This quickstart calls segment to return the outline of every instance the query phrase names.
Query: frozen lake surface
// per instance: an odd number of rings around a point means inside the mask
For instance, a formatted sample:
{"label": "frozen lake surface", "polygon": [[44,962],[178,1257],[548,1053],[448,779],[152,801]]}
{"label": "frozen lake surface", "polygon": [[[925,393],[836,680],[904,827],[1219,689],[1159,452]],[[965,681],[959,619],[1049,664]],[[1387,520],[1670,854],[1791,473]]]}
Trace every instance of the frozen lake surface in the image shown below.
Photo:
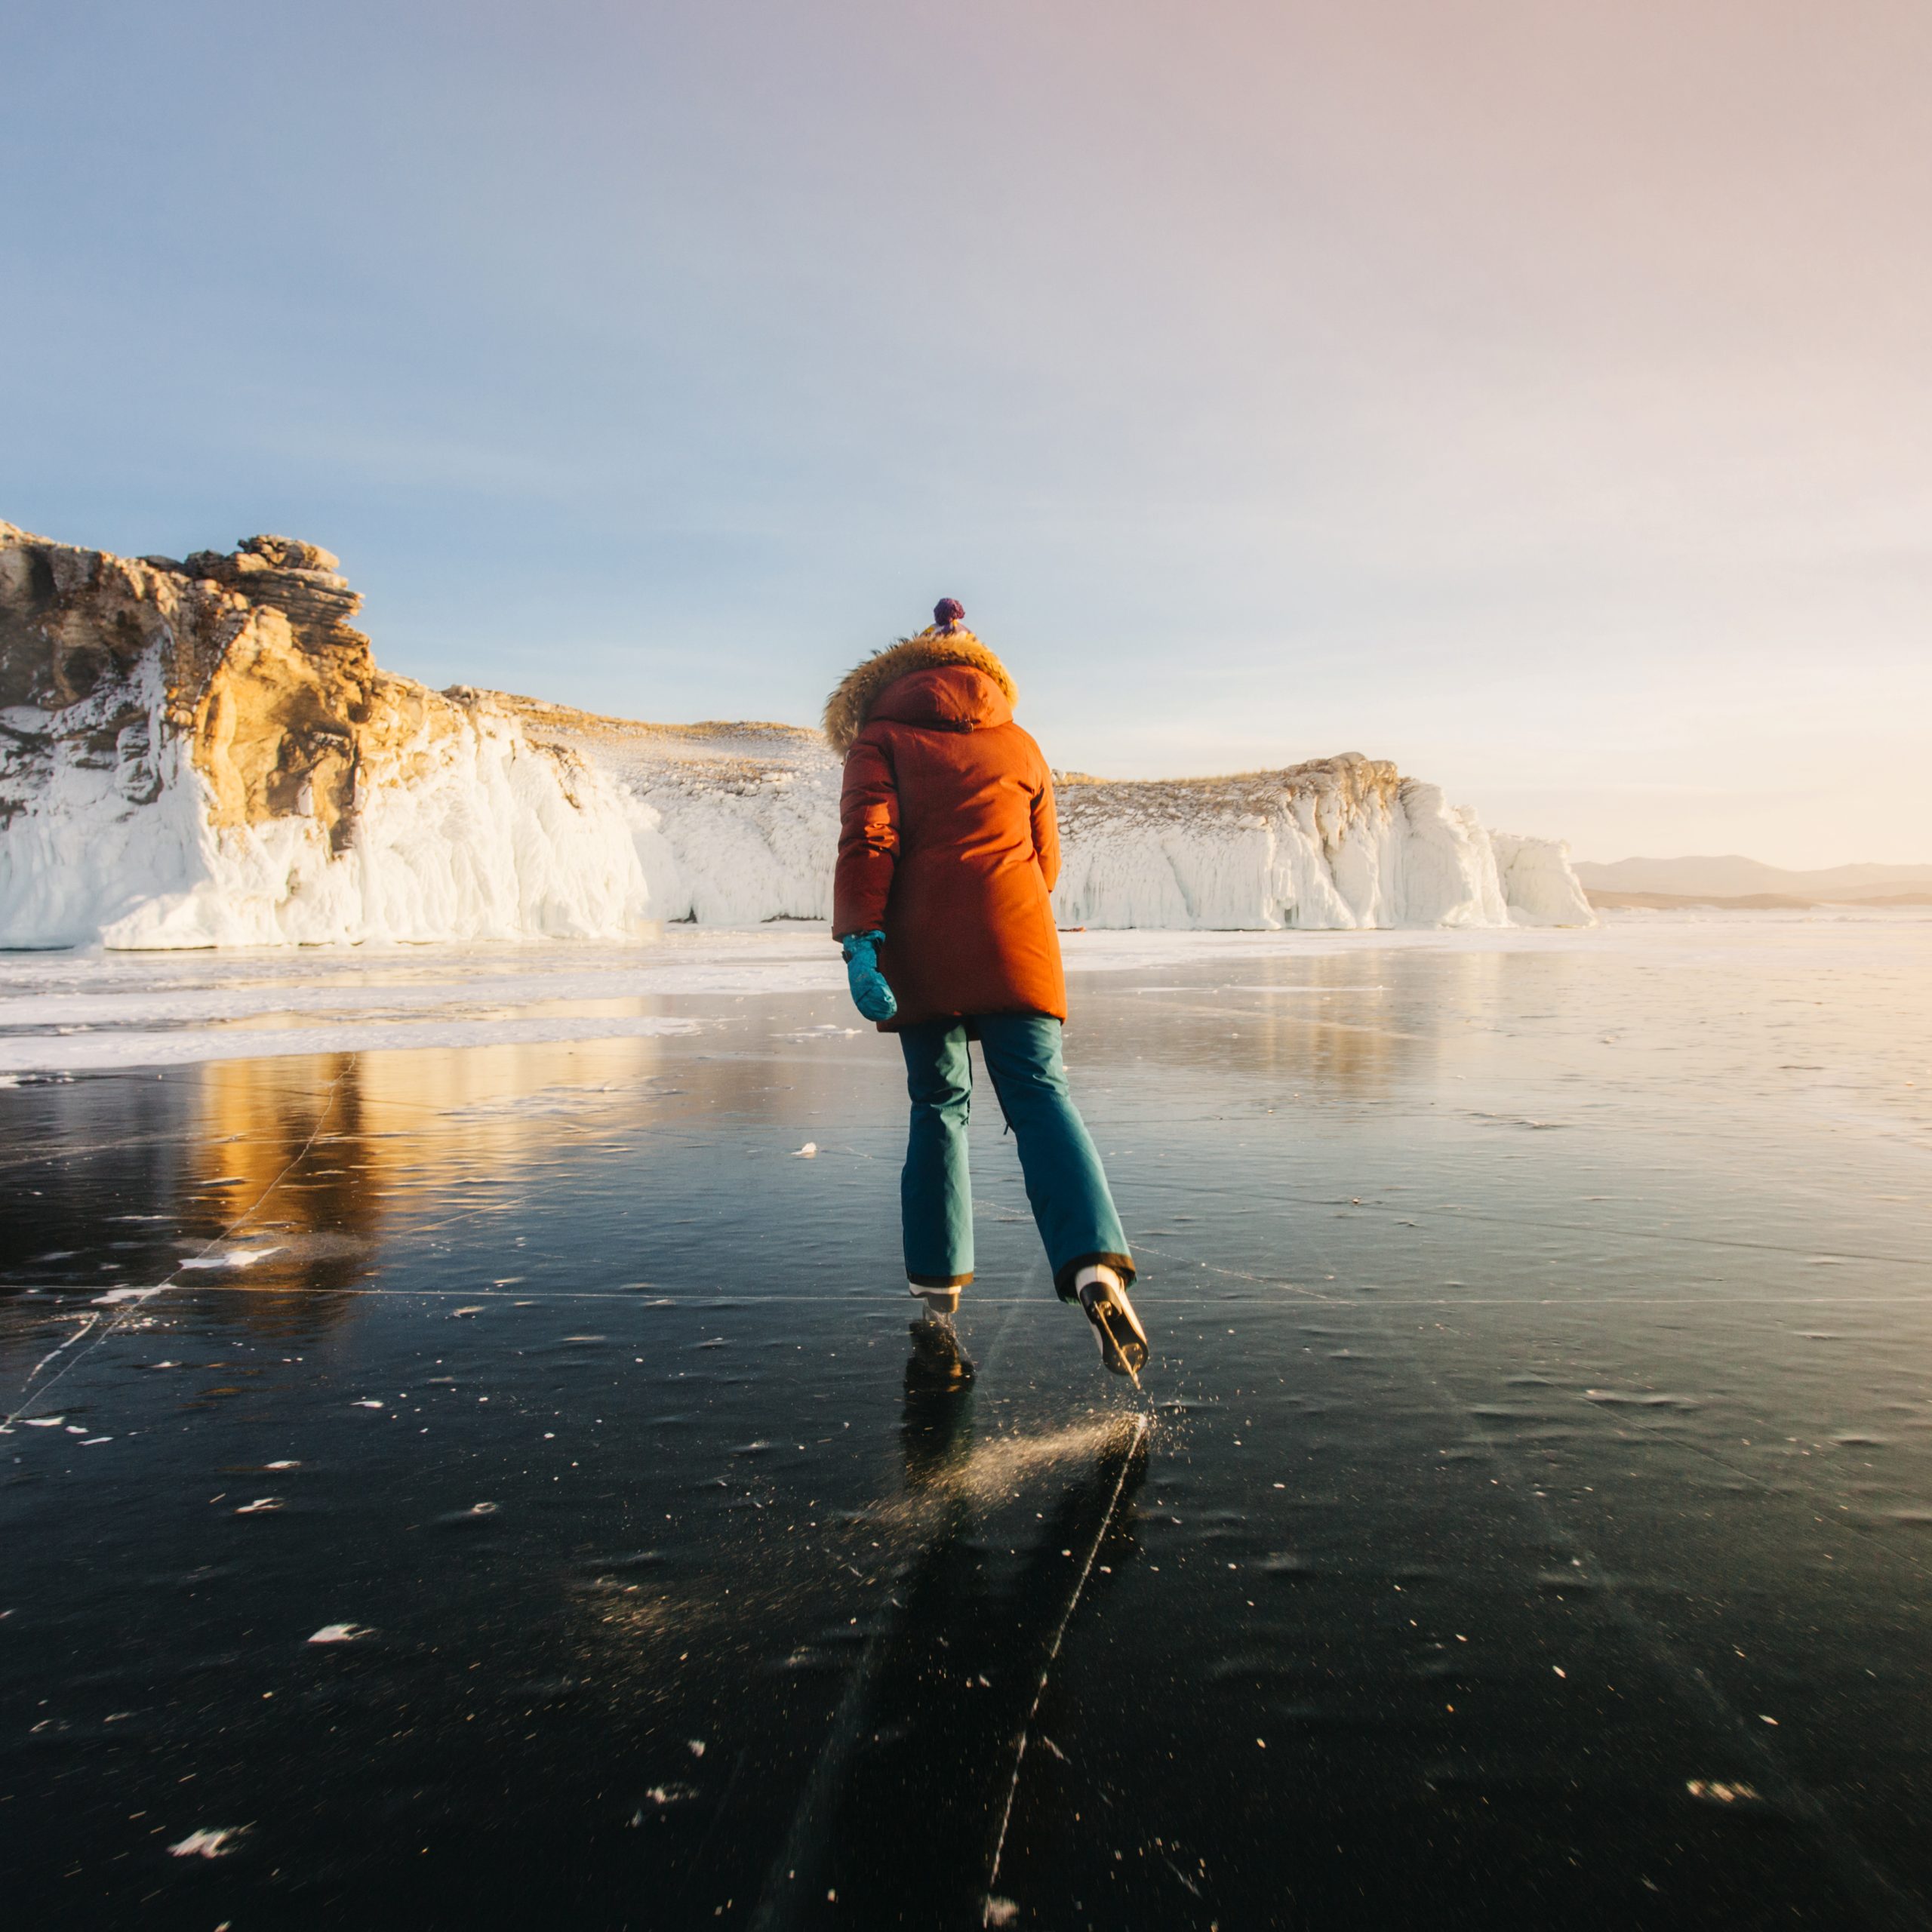
{"label": "frozen lake surface", "polygon": [[980,1270],[959,1324],[980,1374],[968,1394],[921,1375],[897,1264],[897,1051],[856,1020],[820,931],[680,932],[644,947],[0,958],[0,1810],[13,1922],[60,1927],[1894,1927],[1927,1923],[1932,1847],[1932,922],[1655,919],[1574,933],[1074,936],[1070,1062],[1143,1269],[1137,1299],[1158,1350],[1143,1401],[1100,1374],[1084,1323],[1054,1300],[990,1097],[975,1125]]}

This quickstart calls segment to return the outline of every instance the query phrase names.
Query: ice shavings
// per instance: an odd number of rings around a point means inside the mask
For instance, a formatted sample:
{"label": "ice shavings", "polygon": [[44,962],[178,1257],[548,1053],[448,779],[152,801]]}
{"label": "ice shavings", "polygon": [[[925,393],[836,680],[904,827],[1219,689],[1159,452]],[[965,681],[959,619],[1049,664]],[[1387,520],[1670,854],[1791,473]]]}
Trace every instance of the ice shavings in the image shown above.
{"label": "ice shavings", "polygon": [[279,1245],[254,1249],[237,1248],[220,1254],[201,1256],[184,1260],[178,1265],[183,1269],[209,1269],[245,1268],[285,1251]]}
{"label": "ice shavings", "polygon": [[340,1623],[325,1626],[312,1634],[306,1641],[311,1644],[336,1644],[355,1641],[374,1634],[369,1627],[349,1623]]}
{"label": "ice shavings", "polygon": [[[643,1795],[651,1804],[661,1808],[692,1800],[699,1795],[696,1787],[681,1783],[672,1783],[652,1786]],[[629,1821],[633,1826],[641,1824],[648,1815],[640,1807]]]}
{"label": "ice shavings", "polygon": [[238,1848],[238,1841],[253,1826],[244,1826],[234,1827],[198,1829],[166,1848],[174,1857],[199,1857],[211,1859],[229,1855]]}

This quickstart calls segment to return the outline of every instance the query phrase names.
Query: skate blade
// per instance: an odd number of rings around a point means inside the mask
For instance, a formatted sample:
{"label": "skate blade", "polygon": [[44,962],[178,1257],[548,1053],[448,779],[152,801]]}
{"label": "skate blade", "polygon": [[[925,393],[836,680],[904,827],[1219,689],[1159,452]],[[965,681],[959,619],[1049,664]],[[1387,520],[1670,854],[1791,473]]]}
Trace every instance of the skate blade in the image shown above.
{"label": "skate blade", "polygon": [[1126,1351],[1115,1337],[1105,1313],[1094,1324],[1118,1364],[1118,1369],[1114,1370],[1114,1362],[1106,1362],[1106,1365],[1115,1372],[1124,1374],[1131,1381],[1137,1393],[1142,1391],[1140,1374]]}

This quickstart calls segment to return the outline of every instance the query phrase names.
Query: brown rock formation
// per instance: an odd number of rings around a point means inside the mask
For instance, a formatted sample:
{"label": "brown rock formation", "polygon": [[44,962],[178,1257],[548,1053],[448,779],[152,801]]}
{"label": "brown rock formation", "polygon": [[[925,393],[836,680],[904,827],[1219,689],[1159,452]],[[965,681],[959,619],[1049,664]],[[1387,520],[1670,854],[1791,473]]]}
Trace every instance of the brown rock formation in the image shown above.
{"label": "brown rock formation", "polygon": [[162,681],[162,728],[182,737],[211,794],[211,822],[218,827],[299,814],[321,824],[337,852],[348,843],[355,820],[358,768],[371,752],[416,741],[448,703],[420,685],[379,671],[366,636],[349,625],[361,600],[336,571],[337,558],[317,546],[272,535],[248,538],[232,553],[196,552],[182,564],[158,556],[134,560],[51,542],[0,522],[0,707],[17,708],[0,726],[0,824],[21,809],[57,756],[117,768],[117,782],[130,802],[147,803],[160,789],[152,693],[143,685],[143,666],[158,663]]}

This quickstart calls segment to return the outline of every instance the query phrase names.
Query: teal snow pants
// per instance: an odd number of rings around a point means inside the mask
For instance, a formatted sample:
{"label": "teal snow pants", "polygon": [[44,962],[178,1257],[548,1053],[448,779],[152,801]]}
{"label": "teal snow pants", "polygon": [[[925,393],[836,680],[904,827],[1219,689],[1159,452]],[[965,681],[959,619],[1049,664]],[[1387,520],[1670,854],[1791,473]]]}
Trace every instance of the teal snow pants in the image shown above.
{"label": "teal snow pants", "polygon": [[996,1096],[1016,1140],[1030,1204],[1062,1299],[1072,1299],[1077,1270],[1094,1263],[1111,1264],[1131,1283],[1135,1271],[1096,1148],[1070,1097],[1062,1054],[1062,1023],[1052,1017],[1028,1014],[1000,1014],[910,1026],[899,1030],[912,1105],[908,1149],[900,1184],[904,1254],[908,1280],[918,1287],[963,1286],[974,1278],[974,1241],[968,1136],[972,1081],[968,1025],[977,1033]]}

